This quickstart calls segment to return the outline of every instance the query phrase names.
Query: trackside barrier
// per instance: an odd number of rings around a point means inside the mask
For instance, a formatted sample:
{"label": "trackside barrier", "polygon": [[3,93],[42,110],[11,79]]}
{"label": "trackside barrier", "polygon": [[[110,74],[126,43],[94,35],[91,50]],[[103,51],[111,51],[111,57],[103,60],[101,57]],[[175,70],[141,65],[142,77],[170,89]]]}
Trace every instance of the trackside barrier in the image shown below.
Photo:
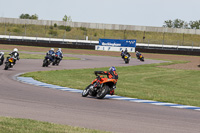
{"label": "trackside barrier", "polygon": [[102,46],[96,45],[95,48],[95,50],[110,51],[121,51],[127,49],[128,52],[135,52],[135,48],[133,47],[116,47],[106,46]]}
{"label": "trackside barrier", "polygon": [[136,42],[136,40],[132,39],[134,40],[129,40],[113,39],[99,39],[99,45],[97,45],[95,46],[95,50],[111,51],[121,51],[127,49],[129,53],[130,52],[135,52]]}

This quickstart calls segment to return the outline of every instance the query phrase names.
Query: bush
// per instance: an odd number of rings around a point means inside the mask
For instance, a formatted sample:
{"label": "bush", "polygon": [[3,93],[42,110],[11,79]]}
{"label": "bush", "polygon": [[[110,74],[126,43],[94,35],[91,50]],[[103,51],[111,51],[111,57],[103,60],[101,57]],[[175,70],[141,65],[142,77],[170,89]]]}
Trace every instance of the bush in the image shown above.
{"label": "bush", "polygon": [[65,30],[65,26],[63,25],[61,25],[57,27],[60,28],[58,29]]}
{"label": "bush", "polygon": [[66,31],[71,31],[71,27],[70,26],[66,26]]}
{"label": "bush", "polygon": [[54,23],[54,27],[57,27],[57,25],[58,24]]}
{"label": "bush", "polygon": [[49,30],[48,34],[53,36],[57,36],[58,35],[57,31],[51,30]]}
{"label": "bush", "polygon": [[86,27],[80,27],[81,30],[86,31],[87,31]]}
{"label": "bush", "polygon": [[97,35],[96,31],[94,34],[95,38]]}

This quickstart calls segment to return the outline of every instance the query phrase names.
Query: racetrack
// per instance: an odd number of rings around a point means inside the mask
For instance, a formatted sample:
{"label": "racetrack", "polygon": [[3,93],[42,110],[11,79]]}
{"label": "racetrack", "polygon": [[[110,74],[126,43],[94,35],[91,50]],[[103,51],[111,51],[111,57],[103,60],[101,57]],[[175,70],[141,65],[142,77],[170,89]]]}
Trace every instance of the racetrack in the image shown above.
{"label": "racetrack", "polygon": [[[41,67],[42,63],[42,60],[38,59],[37,60],[25,59],[20,60],[14,67],[14,68],[7,71],[3,70],[4,66],[0,66],[0,116],[5,116],[21,118],[27,118],[37,120],[82,127],[102,130],[116,132],[144,132],[153,133],[157,132],[168,133],[199,133],[200,129],[200,113],[197,111],[182,109],[171,108],[163,106],[158,106],[142,103],[135,103],[108,99],[100,100],[92,98],[84,98],[78,93],[65,92],[26,84],[13,80],[13,76],[17,74],[25,72],[64,69],[93,68],[116,66],[128,66],[118,57],[97,56],[81,55],[68,55],[68,56],[81,58],[83,60],[63,60],[60,66],[51,66],[47,68]],[[132,59],[129,65],[137,65],[155,63],[159,63],[163,61],[149,60],[145,60],[145,62],[141,62],[135,59]]]}

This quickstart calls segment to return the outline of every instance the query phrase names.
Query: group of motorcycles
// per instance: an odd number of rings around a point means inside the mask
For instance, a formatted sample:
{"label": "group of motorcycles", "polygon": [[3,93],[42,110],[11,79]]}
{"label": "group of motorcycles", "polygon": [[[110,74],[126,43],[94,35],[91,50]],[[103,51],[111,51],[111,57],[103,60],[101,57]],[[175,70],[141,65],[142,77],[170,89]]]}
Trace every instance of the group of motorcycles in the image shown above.
{"label": "group of motorcycles", "polygon": [[[131,56],[129,53],[121,53],[121,55],[122,59],[126,62],[124,63],[127,64],[130,62]],[[136,58],[141,61],[143,62],[144,61],[144,57],[141,53],[137,52],[136,53]]]}
{"label": "group of motorcycles", "polygon": [[[84,97],[86,97],[89,95],[97,98],[98,99],[102,99],[113,90],[116,88],[116,80],[107,78],[105,78],[101,75],[96,74],[95,73],[96,77],[92,82],[92,83],[85,88],[82,93],[83,98]],[[43,61],[42,67],[48,67],[52,62],[52,65],[57,65],[57,67],[62,59],[62,55],[58,52],[57,52],[53,54],[49,54],[47,53]],[[5,64],[5,68],[3,69],[7,70],[9,68],[13,67],[15,63],[15,61],[14,56],[13,58],[12,55],[9,57],[7,57]],[[131,55],[128,53],[124,53],[126,54],[121,54],[122,57],[126,64],[129,63],[130,59],[131,59]],[[2,65],[4,61],[4,52],[0,52],[0,65]],[[136,53],[136,57],[141,61],[144,61],[144,58],[142,54],[138,53]],[[100,86],[97,87],[97,82],[95,82],[99,79],[101,79],[100,82]]]}
{"label": "group of motorcycles", "polygon": [[[6,58],[5,65],[5,66],[4,70],[8,70],[8,68],[12,68],[15,64],[15,60],[14,55],[10,55],[12,56]],[[4,52],[0,52],[0,66],[3,64],[4,60]]]}
{"label": "group of motorcycles", "polygon": [[[41,66],[46,67],[48,67],[52,62],[52,65],[57,65],[57,67],[62,59],[62,54],[59,52],[57,52],[53,54],[46,54],[45,59],[43,61],[43,65]],[[16,60],[20,60],[19,59],[17,56],[17,55],[10,54],[9,53],[10,57],[7,57],[5,62],[5,66],[4,70],[8,70],[8,69],[13,67],[15,65],[16,61]],[[0,52],[0,67],[4,62],[4,52]],[[18,59],[14,58],[17,57],[17,58]],[[18,53],[13,53],[16,54]]]}
{"label": "group of motorcycles", "polygon": [[42,66],[44,67],[48,67],[52,62],[52,65],[57,65],[57,67],[62,59],[62,57],[60,53],[58,52],[54,53],[56,54],[49,54],[47,53],[43,61],[43,62]]}

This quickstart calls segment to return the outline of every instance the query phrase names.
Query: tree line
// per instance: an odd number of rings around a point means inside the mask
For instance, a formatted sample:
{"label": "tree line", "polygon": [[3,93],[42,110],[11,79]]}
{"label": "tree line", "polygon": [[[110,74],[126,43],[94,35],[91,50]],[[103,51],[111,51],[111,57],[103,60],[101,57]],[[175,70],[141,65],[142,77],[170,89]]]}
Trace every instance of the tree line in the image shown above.
{"label": "tree line", "polygon": [[[32,15],[26,14],[22,14],[18,17],[21,19],[31,19],[38,20],[38,18],[39,18],[37,14]],[[62,20],[66,22],[71,22],[72,21],[71,16],[64,15],[63,19]]]}
{"label": "tree line", "polygon": [[173,28],[177,28],[190,29],[200,29],[200,20],[193,21],[187,22],[180,19],[176,19],[174,20],[168,20],[164,21],[164,23],[163,27]]}

